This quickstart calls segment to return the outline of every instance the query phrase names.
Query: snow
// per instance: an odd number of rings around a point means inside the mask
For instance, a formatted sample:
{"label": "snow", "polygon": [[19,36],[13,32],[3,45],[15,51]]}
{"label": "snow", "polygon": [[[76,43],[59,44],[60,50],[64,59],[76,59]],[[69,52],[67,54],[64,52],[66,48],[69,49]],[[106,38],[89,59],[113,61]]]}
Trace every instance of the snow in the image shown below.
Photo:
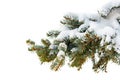
{"label": "snow", "polygon": [[[120,33],[120,25],[119,21],[120,17],[120,8],[117,7],[120,7],[120,1],[114,1],[112,2],[111,2],[106,5],[100,10],[99,9],[99,14],[92,14],[86,15],[88,14],[80,15],[79,16],[79,21],[84,21],[84,23],[83,24],[79,26],[80,27],[75,29],[69,30],[70,29],[65,29],[62,31],[61,32],[57,37],[56,40],[61,41],[65,41],[63,40],[67,39],[82,38],[84,41],[83,37],[84,39],[84,35],[88,32],[87,31],[91,32],[94,31],[96,35],[97,34],[100,37],[102,38],[101,43],[100,43],[102,47],[105,43],[111,43],[111,45],[109,45],[108,44],[107,49],[111,50],[109,49],[112,49],[113,44],[115,49],[119,54],[120,52],[120,35],[119,37]],[[77,49],[75,48],[71,49],[71,51],[73,52]],[[62,43],[58,46],[63,46],[64,44]],[[105,17],[107,18],[102,17],[101,15],[107,16]],[[118,22],[117,20],[118,18]]]}
{"label": "snow", "polygon": [[72,48],[71,51],[73,53],[79,50],[77,49],[79,48]]}
{"label": "snow", "polygon": [[102,16],[106,16],[105,17],[112,11],[112,9],[120,7],[120,1],[118,0],[114,0],[116,1],[112,1],[107,4],[104,6],[103,7],[103,8],[99,10],[99,14]]}
{"label": "snow", "polygon": [[61,50],[58,52],[58,56],[57,54],[58,57],[66,55],[65,54],[65,52]]}
{"label": "snow", "polygon": [[108,45],[106,49],[111,50],[113,46],[114,45]]}
{"label": "snow", "polygon": [[[114,47],[116,51],[120,54],[120,36],[116,36],[115,42],[116,42],[115,46]],[[118,35],[120,35],[119,33]]]}
{"label": "snow", "polygon": [[49,47],[49,49],[56,49],[57,47],[57,45],[55,45],[51,44]]}
{"label": "snow", "polygon": [[82,32],[86,32],[84,31],[86,30],[89,28],[89,24],[88,23],[84,23],[86,24],[82,24],[79,28],[78,31],[82,33]]}
{"label": "snow", "polygon": [[79,38],[81,38],[83,34],[81,34],[78,30],[78,28],[75,29],[70,31],[69,36],[70,39]]}
{"label": "snow", "polygon": [[[111,42],[112,44],[117,44],[117,45],[114,46],[118,53],[120,53],[120,49],[118,49],[120,47],[120,37],[119,34],[120,34],[120,31],[117,30],[115,29],[114,26],[108,26],[108,25],[111,25],[109,24],[107,25],[107,23],[105,24],[101,22],[92,22],[92,23],[90,23],[90,25],[91,27],[88,29],[89,31],[95,31],[96,34],[100,37],[102,38],[102,41],[101,41],[101,46],[103,46],[105,43],[108,43]],[[108,49],[111,49],[111,45],[109,45],[107,46]],[[106,22],[108,22],[109,23],[109,21],[106,20]],[[119,28],[120,28],[120,25],[119,25]],[[118,37],[116,38],[116,37]],[[104,20],[105,21],[105,20]],[[116,24],[115,24],[116,25]],[[119,44],[119,45],[118,44]]]}
{"label": "snow", "polygon": [[57,36],[56,40],[60,41],[64,41],[66,39],[73,39],[77,37],[77,38],[81,38],[83,35],[83,34],[79,32],[78,28],[71,30],[67,30],[63,31]]}
{"label": "snow", "polygon": [[60,43],[58,47],[59,51],[60,50],[66,51],[67,49],[67,45],[63,42],[64,43]]}
{"label": "snow", "polygon": [[[90,60],[89,62],[89,59],[87,62],[80,71],[78,71],[74,68],[70,68],[67,64],[58,71],[57,72],[51,71],[49,67],[49,63],[47,64],[40,65],[40,61],[38,59],[37,55],[31,53],[27,51],[28,46],[25,44],[25,40],[29,39],[29,38],[33,40],[39,44],[41,39],[45,37],[47,31],[51,30],[56,28],[56,26],[59,26],[59,22],[65,13],[72,12],[76,12],[80,13],[84,11],[88,12],[89,13],[93,11],[97,11],[95,10],[98,6],[99,7],[105,3],[110,0],[0,0],[0,25],[1,47],[0,63],[1,63],[0,67],[0,71],[1,77],[0,75],[0,80],[43,80],[41,79],[48,80],[67,80],[65,79],[72,80],[78,80],[82,79],[87,80],[119,80],[120,66],[117,66],[112,63],[109,64],[108,69],[108,73],[101,72],[98,74],[94,73],[90,66],[92,65]],[[115,39],[119,42],[120,40],[120,39]],[[5,47],[9,45],[9,48]],[[87,76],[86,78],[86,74],[90,74]]]}
{"label": "snow", "polygon": [[63,41],[66,37],[68,40],[69,35],[69,31],[71,30],[64,30],[66,31],[62,31],[57,37],[56,40],[61,41]]}
{"label": "snow", "polygon": [[104,38],[105,35],[106,40],[105,38],[105,42],[110,42],[111,41],[111,37],[115,35],[115,30],[110,27],[105,26],[107,27],[102,28],[104,29],[98,30],[100,31],[96,33],[100,35]]}

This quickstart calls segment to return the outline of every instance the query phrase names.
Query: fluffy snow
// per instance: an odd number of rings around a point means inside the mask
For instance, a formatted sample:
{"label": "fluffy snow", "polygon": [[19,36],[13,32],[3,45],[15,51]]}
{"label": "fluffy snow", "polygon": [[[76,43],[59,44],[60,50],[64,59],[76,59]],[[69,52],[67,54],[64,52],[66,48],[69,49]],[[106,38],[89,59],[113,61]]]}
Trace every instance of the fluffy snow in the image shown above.
{"label": "fluffy snow", "polygon": [[112,9],[120,7],[120,1],[118,0],[119,1],[115,0],[117,1],[112,1],[107,4],[104,6],[103,7],[103,8],[99,10],[99,12],[101,16],[105,16],[106,17],[112,10]]}
{"label": "fluffy snow", "polygon": [[[120,53],[120,30],[119,32],[120,28],[120,24],[118,29],[114,28],[114,25],[117,26],[115,25],[119,25],[117,23],[115,24],[110,26],[110,25],[109,20],[106,20],[106,24],[104,21],[103,24],[101,20],[101,22],[94,22],[90,23],[90,28],[87,30],[91,31],[95,31],[95,32],[98,36],[102,38],[101,45],[102,47],[106,42],[109,43],[115,44],[114,48],[115,48],[118,53]],[[110,50],[111,49],[113,45],[108,45],[107,48],[108,49]],[[107,24],[108,22],[109,24]]]}
{"label": "fluffy snow", "polygon": [[64,30],[66,31],[62,31],[57,37],[56,40],[61,41],[63,41],[66,37],[68,40],[69,36],[70,30]]}
{"label": "fluffy snow", "polygon": [[88,23],[84,23],[86,24],[82,24],[79,28],[78,31],[82,33],[83,32],[89,28],[89,24]]}
{"label": "fluffy snow", "polygon": [[57,54],[58,57],[66,55],[65,54],[65,52],[61,50],[58,52],[58,56]]}
{"label": "fluffy snow", "polygon": [[64,43],[60,43],[58,47],[59,51],[60,50],[66,51],[67,49],[67,45]]}
{"label": "fluffy snow", "polygon": [[60,41],[64,41],[66,39],[73,39],[77,37],[77,38],[81,38],[83,35],[83,33],[80,33],[78,29],[78,28],[71,30],[67,30],[63,31],[57,36],[56,40]]}
{"label": "fluffy snow", "polygon": [[[83,38],[87,31],[91,32],[94,31],[96,35],[97,33],[97,35],[102,38],[101,45],[102,46],[106,43],[110,43],[113,45],[109,45],[108,44],[107,49],[111,50],[114,43],[114,47],[117,52],[120,53],[120,25],[119,21],[120,17],[120,1],[114,1],[109,3],[101,9],[98,14],[90,15],[79,15],[79,19],[80,21],[84,21],[84,24],[80,25],[79,28],[73,29],[72,30],[66,29],[62,31],[61,32],[57,37],[56,40],[60,41],[64,41],[66,39],[81,38]],[[61,46],[65,48],[67,48],[65,44],[63,43],[62,43],[58,46]],[[77,49],[73,48],[71,51],[75,52],[74,51]],[[101,15],[107,16],[105,17],[107,18],[102,17]]]}

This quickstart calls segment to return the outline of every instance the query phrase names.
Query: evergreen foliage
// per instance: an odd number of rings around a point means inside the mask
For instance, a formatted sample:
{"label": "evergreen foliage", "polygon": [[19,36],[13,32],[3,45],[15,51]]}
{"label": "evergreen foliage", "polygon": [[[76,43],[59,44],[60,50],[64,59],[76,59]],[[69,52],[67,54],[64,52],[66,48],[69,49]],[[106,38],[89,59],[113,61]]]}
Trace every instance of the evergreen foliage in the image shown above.
{"label": "evergreen foliage", "polygon": [[[113,63],[120,64],[120,54],[117,50],[116,52],[115,45],[116,44],[111,41],[105,41],[107,37],[106,35],[103,37],[99,36],[101,35],[96,34],[94,30],[92,31],[88,30],[89,26],[83,27],[86,23],[85,20],[80,21],[78,17],[79,16],[73,15],[65,15],[60,23],[64,25],[64,27],[67,27],[68,29],[68,31],[75,31],[76,29],[80,29],[79,30],[78,36],[76,36],[70,37],[70,35],[66,36],[62,35],[64,36],[61,41],[59,38],[59,36],[65,31],[62,31],[52,30],[47,33],[48,39],[43,39],[41,40],[42,44],[35,44],[35,42],[31,40],[30,39],[25,42],[28,44],[29,44],[29,46],[28,50],[33,52],[37,53],[38,56],[41,62],[41,63],[46,62],[51,62],[51,69],[56,71],[65,64],[65,61],[68,57],[69,59],[69,63],[70,67],[75,67],[79,70],[81,69],[83,65],[88,59],[92,61],[93,64],[92,69],[96,72],[103,71],[107,72],[107,70],[106,70],[108,62],[112,61]],[[112,40],[113,39],[116,38],[116,35],[112,36],[110,36]],[[90,19],[92,18],[88,19],[94,22],[95,21]],[[49,40],[49,38],[51,38],[54,40]],[[79,36],[79,34],[82,34],[82,36]],[[103,44],[101,46],[101,43],[105,43]],[[66,32],[65,34],[67,35]],[[109,47],[111,48],[108,48]]]}

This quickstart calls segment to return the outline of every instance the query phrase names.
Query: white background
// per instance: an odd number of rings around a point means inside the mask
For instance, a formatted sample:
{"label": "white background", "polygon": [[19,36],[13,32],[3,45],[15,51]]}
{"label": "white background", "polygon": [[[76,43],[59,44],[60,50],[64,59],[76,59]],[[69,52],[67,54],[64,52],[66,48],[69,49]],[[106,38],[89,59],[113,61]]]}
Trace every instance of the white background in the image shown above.
{"label": "white background", "polygon": [[27,47],[28,47],[25,42],[29,38],[39,43],[41,38],[44,38],[46,32],[59,26],[59,22],[62,18],[63,15],[70,12],[78,14],[83,13],[91,13],[95,12],[106,3],[110,1],[108,0],[0,0],[0,80],[120,80],[119,78],[120,70],[120,66],[116,65],[117,64],[110,63],[108,67],[108,73],[101,72],[98,74],[93,72],[91,64],[90,65],[91,62],[89,61],[84,65],[81,71],[77,71],[77,69],[70,68],[66,66],[62,68],[57,72],[52,71],[49,69],[49,65],[45,64],[46,65],[40,65],[40,62],[36,54],[31,53],[27,51]]}

